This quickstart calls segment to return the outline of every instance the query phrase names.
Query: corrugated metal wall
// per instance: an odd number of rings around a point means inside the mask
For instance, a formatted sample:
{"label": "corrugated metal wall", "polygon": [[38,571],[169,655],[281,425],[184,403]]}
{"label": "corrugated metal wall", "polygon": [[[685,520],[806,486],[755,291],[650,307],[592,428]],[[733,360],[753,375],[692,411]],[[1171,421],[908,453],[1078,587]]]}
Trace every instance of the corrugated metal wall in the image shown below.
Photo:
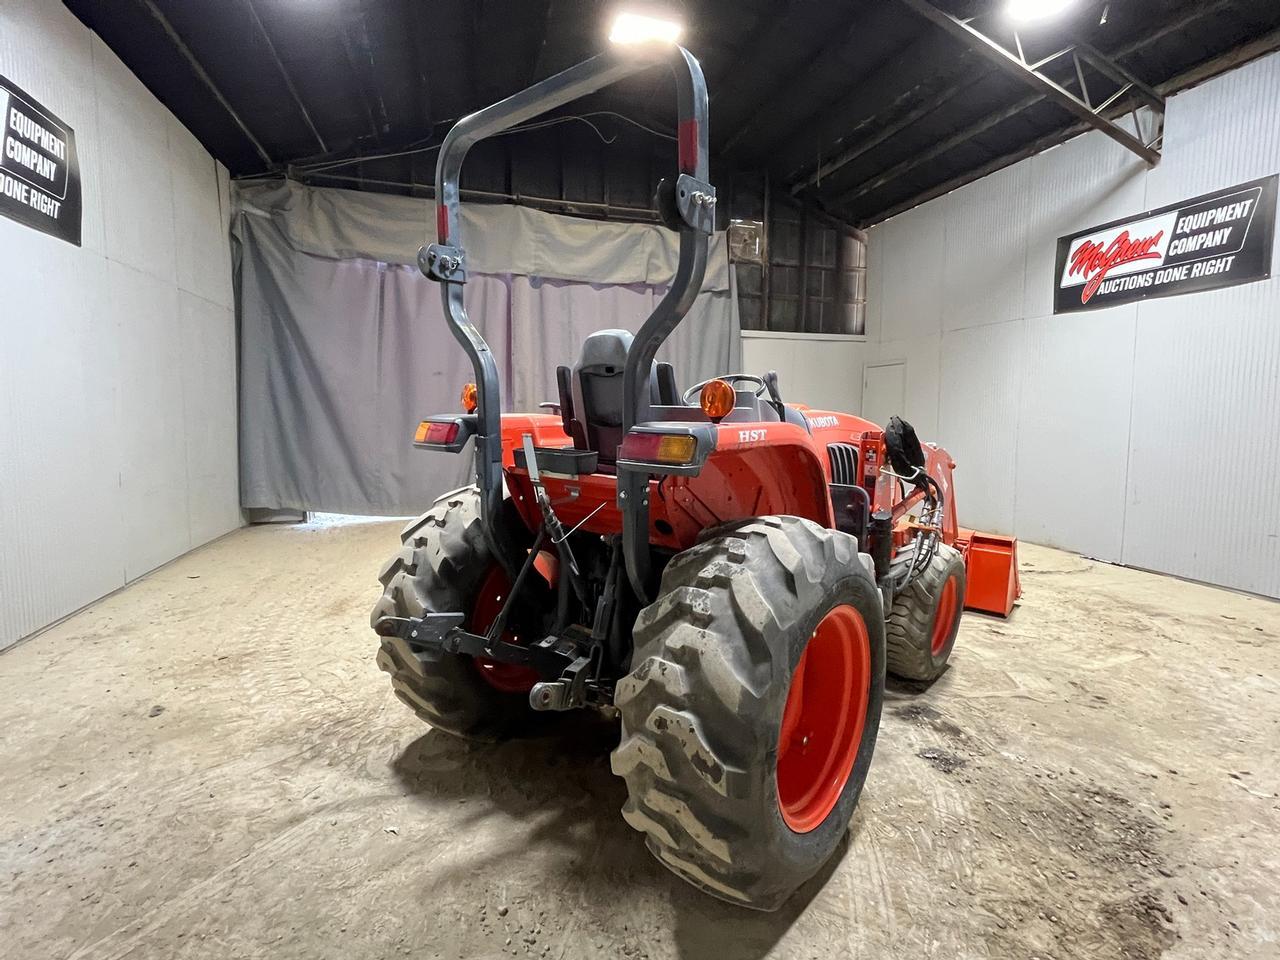
{"label": "corrugated metal wall", "polygon": [[1057,236],[1280,171],[1280,56],[1275,54],[1170,99],[1162,163],[1152,171],[1101,133],[1090,133],[872,228],[869,255],[868,363],[906,361],[906,414],[924,436],[942,441],[957,459],[957,495],[961,521],[1094,556],[1272,596],[1280,596],[1280,316],[1280,246],[1271,280],[1247,286],[1054,317],[1051,300]]}
{"label": "corrugated metal wall", "polygon": [[0,6],[0,71],[74,128],[84,186],[83,245],[80,249],[0,218],[0,649],[240,523],[237,464],[235,331],[228,241],[229,193],[226,173],[101,42],[55,0],[5,0]]}
{"label": "corrugated metal wall", "polygon": [[779,390],[785,401],[805,404],[814,408],[852,412],[858,410],[861,402],[863,361],[866,355],[866,344],[862,339],[847,336],[786,333],[743,330],[741,370],[758,376],[775,369],[779,376]]}

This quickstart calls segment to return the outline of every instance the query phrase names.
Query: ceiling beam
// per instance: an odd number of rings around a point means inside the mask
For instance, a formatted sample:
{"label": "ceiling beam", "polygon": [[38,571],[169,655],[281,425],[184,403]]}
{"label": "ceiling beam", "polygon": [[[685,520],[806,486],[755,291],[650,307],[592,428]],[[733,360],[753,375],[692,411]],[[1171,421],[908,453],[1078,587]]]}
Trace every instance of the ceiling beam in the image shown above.
{"label": "ceiling beam", "polygon": [[[1077,123],[1064,129],[1052,132],[974,169],[959,175],[859,221],[861,227],[868,227],[888,219],[1030,157],[1090,130],[1091,124]],[[1280,50],[1280,28],[1202,63],[1155,87],[1155,92],[1164,98],[1250,61]],[[1168,23],[1158,31],[1132,43],[1115,56],[1126,56],[1137,53],[1171,33],[1184,29],[1193,21],[1231,4],[1234,0],[1219,0]]]}
{"label": "ceiling beam", "polygon": [[261,142],[255,137],[239,114],[231,105],[205,69],[169,21],[152,0],[136,0],[158,24],[169,40],[188,64],[196,75],[218,102],[268,167],[274,167],[275,163]]}
{"label": "ceiling beam", "polygon": [[373,52],[364,11],[360,4],[355,4],[356,10],[348,12],[339,11],[339,32],[344,53],[359,92],[360,103],[363,108],[372,138],[380,144],[390,125],[385,104],[377,86],[377,80],[373,72]]}
{"label": "ceiling beam", "polygon": [[[1212,15],[1232,4],[1234,0],[1216,0],[1207,4],[1194,3],[1180,16],[1164,22],[1160,28],[1133,41],[1109,55],[1108,60],[1112,62],[1139,54],[1168,36],[1186,29],[1201,18]],[[1045,99],[1045,94],[1038,93],[1029,96],[1008,107],[996,111],[975,121],[944,141],[945,148],[950,149],[978,136],[1007,119]],[[926,159],[932,159],[943,152],[934,147],[925,158],[913,158],[875,176],[873,189],[879,188],[918,166]],[[871,191],[857,187],[829,201],[834,206],[842,206]],[[1006,156],[1015,158],[995,161],[997,169],[1028,156],[1020,149]],[[985,172],[976,176],[961,175],[955,179],[962,182],[948,187],[943,193],[987,174],[987,165],[981,168]],[[1072,127],[1058,134],[1060,142],[1089,128],[1087,124],[1082,127]],[[1045,149],[1055,143],[1043,144],[1037,139],[1033,153]],[[906,209],[926,200],[916,199],[907,203]],[[1162,96],[1159,91],[1170,88],[1166,84],[1151,93]],[[942,194],[933,194],[931,188],[926,199]]]}
{"label": "ceiling beam", "polygon": [[909,199],[877,213],[860,222],[862,227],[867,228],[904,212],[1037,154],[1091,128],[1089,124],[1078,123],[1064,130],[1055,131],[977,168],[960,174]]}
{"label": "ceiling beam", "polygon": [[707,86],[710,103],[714,104],[720,94],[727,85],[727,81],[733,70],[744,62],[750,63],[762,52],[767,51],[770,47],[770,41],[776,34],[778,27],[776,16],[779,0],[772,0],[757,16],[757,21],[745,40],[739,45],[741,49],[748,52],[735,54],[707,74]]}
{"label": "ceiling beam", "polygon": [[[818,104],[806,112],[795,109],[806,100],[796,92],[803,80],[820,72],[825,61],[840,61],[846,57],[846,51],[854,50],[868,28],[863,19],[851,24],[844,37],[827,42],[802,62],[793,74],[769,85],[768,95],[751,106],[750,115],[737,126],[724,142],[720,150],[727,152],[735,149],[751,133],[758,131],[763,134],[765,140],[755,143],[755,151],[763,155],[764,149],[822,111],[824,105]],[[895,55],[891,54],[876,64],[860,70],[854,79],[863,79],[871,74],[887,60],[895,59]],[[773,39],[773,32],[765,36],[764,49],[768,49]],[[877,6],[877,12],[883,17],[888,4]],[[749,64],[755,58],[740,58]]]}
{"label": "ceiling beam", "polygon": [[[730,153],[765,118],[776,116],[772,108],[780,93],[794,102],[796,85],[818,67],[824,56],[832,56],[834,51],[842,50],[856,39],[861,33],[861,24],[856,21],[848,27],[844,36],[834,44],[823,41],[817,49],[809,51],[789,74],[770,83],[766,90],[766,96],[755,100],[748,105],[747,117],[724,139],[720,148],[723,153]],[[766,28],[755,38],[754,51],[739,58],[739,63],[753,63],[763,54],[776,46],[777,22],[761,25]]]}
{"label": "ceiling beam", "polygon": [[857,143],[828,160],[821,163],[812,174],[790,183],[790,192],[793,197],[810,187],[819,186],[822,180],[841,169],[870,150],[901,132],[928,114],[940,108],[976,84],[961,85],[953,84],[936,98],[924,100],[915,108],[902,115],[899,119],[883,127],[874,135]]}
{"label": "ceiling beam", "polygon": [[329,148],[316,126],[308,110],[304,104],[295,85],[262,21],[252,0],[244,0],[245,5],[279,72],[294,102],[322,152],[328,152]]}
{"label": "ceiling beam", "polygon": [[1158,90],[1165,91],[1166,95],[1199,83],[1258,58],[1280,50],[1280,28],[1269,32],[1192,68],[1165,84],[1159,85]]}
{"label": "ceiling beam", "polygon": [[[1234,0],[1214,0],[1208,3],[1195,0],[1181,15],[1162,22],[1160,28],[1111,54],[1112,61],[1127,57],[1148,47],[1170,35],[1184,30],[1194,22],[1231,6]],[[860,143],[824,162],[822,178],[828,177],[842,167],[886,139],[878,134],[865,150]],[[816,185],[819,178],[810,174],[801,176],[811,165],[791,172],[790,182],[794,184],[803,183],[800,189]],[[837,138],[831,137],[833,144],[847,142],[860,130],[868,126],[869,120],[863,120]],[[909,116],[916,119],[931,111],[922,103]],[[894,135],[910,125],[896,121],[892,126]],[[944,87],[942,96],[951,99],[947,94],[958,90],[955,84]],[[883,77],[874,73],[871,83],[883,86]],[[868,98],[861,94],[859,101],[866,104]],[[905,56],[901,59],[917,60],[922,58]],[[1039,97],[1033,102],[1037,103],[1044,98]],[[979,77],[977,83],[986,77]],[[793,187],[793,195],[797,190]]]}
{"label": "ceiling beam", "polygon": [[[1019,55],[1015,55],[965,22],[936,7],[928,0],[899,0],[904,4],[954,37],[994,64],[1026,84],[1039,94],[1063,107],[1079,119],[1094,126],[1106,135],[1142,158],[1151,166],[1159,162],[1159,150],[1146,141],[1103,117],[1097,109],[1030,65]],[[1112,64],[1112,68],[1132,80],[1126,72]]]}
{"label": "ceiling beam", "polygon": [[[811,171],[827,156],[847,145],[864,130],[876,129],[888,118],[892,118],[959,83],[972,55],[966,52],[957,57],[951,55],[952,44],[938,33],[925,33],[876,64],[866,74],[855,81],[854,89],[838,106],[832,103],[818,104],[809,112],[795,112],[766,145],[779,141],[779,158],[773,165],[789,182]],[[932,69],[919,81],[904,90],[902,77],[890,65],[904,62],[930,65]]]}
{"label": "ceiling beam", "polygon": [[1031,94],[1018,101],[988,115],[954,133],[926,150],[915,154],[835,198],[832,202],[837,206],[844,206],[966,143],[1016,115],[1043,99],[1043,95]]}

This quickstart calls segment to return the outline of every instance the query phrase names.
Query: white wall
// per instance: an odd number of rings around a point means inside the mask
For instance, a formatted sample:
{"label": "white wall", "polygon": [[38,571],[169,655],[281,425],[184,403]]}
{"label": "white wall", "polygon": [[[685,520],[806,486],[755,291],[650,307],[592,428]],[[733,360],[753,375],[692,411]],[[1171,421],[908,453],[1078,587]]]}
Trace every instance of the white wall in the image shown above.
{"label": "white wall", "polygon": [[1052,316],[1053,270],[1057,236],[1280,171],[1280,55],[1272,55],[1176,96],[1168,102],[1162,163],[1152,170],[1100,133],[1090,133],[873,227],[869,251],[868,362],[907,361],[905,414],[925,437],[938,439],[954,454],[960,521],[1097,557],[1280,597],[1280,280],[1280,247],[1268,282],[1075,314]]}
{"label": "white wall", "polygon": [[742,331],[742,372],[761,376],[770,369],[778,371],[780,391],[785,401],[805,404],[814,408],[856,413],[861,408],[862,370],[867,346],[862,339],[845,336]]}
{"label": "white wall", "polygon": [[83,246],[78,248],[0,217],[0,648],[240,524],[237,465],[235,332],[228,240],[228,174],[97,38],[55,0],[5,0],[0,6],[0,72],[74,128],[83,184]]}

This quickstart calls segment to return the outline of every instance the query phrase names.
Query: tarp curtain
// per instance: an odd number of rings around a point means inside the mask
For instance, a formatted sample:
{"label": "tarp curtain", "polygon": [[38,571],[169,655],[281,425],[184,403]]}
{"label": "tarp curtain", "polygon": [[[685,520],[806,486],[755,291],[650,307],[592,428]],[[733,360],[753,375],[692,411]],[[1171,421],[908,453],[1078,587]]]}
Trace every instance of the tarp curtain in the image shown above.
{"label": "tarp curtain", "polygon": [[[437,284],[423,278],[414,264],[435,212],[429,201],[276,182],[238,186],[232,233],[239,245],[241,497],[244,507],[382,515],[420,513],[437,494],[472,480],[472,457],[425,453],[410,445],[415,426],[424,415],[458,409],[458,391],[473,376],[468,361],[446,327]],[[636,330],[658,302],[675,270],[676,235],[654,226],[583,221],[513,206],[464,206],[463,227],[470,271],[464,298],[467,310],[495,353],[504,380],[503,409],[535,410],[540,401],[556,399],[554,366],[574,363],[582,339],[592,331],[613,327]],[[693,309],[658,355],[674,363],[681,386],[740,366],[739,322],[724,236],[714,236],[706,281]]]}

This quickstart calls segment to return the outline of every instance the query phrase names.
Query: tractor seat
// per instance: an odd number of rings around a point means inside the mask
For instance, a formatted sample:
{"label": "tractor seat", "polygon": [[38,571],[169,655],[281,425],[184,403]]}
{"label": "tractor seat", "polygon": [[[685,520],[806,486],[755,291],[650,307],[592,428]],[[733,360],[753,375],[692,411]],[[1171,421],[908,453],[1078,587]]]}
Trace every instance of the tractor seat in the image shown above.
{"label": "tractor seat", "polygon": [[[573,438],[575,448],[597,452],[600,472],[614,473],[618,447],[623,439],[624,369],[627,355],[634,338],[629,331],[617,329],[608,329],[591,334],[584,340],[579,360],[571,370],[563,365],[556,370],[565,430]],[[650,403],[678,403],[673,372],[669,364],[653,364],[649,379]]]}

